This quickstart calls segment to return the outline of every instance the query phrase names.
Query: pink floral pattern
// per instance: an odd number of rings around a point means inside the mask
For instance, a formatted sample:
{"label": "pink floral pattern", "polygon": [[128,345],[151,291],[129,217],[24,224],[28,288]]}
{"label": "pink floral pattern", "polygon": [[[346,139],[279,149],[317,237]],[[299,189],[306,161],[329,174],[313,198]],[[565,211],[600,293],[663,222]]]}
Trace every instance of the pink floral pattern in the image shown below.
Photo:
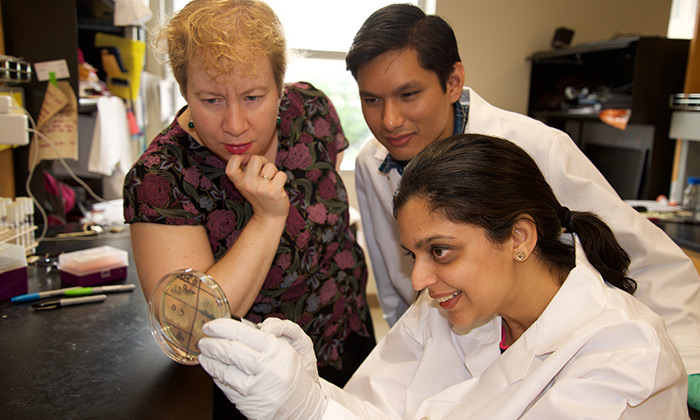
{"label": "pink floral pattern", "polygon": [[[306,82],[286,86],[280,105],[279,146],[275,165],[286,173],[288,180],[285,188],[292,204],[276,257],[254,305],[245,317],[257,323],[270,316],[290,319],[300,324],[312,338],[322,374],[325,367],[351,374],[374,345],[373,332],[365,295],[367,271],[363,253],[350,229],[347,196],[342,180],[335,170],[337,154],[348,146],[334,107],[324,94]],[[195,141],[174,121],[152,143],[127,175],[124,184],[124,216],[127,223],[142,222],[181,225],[202,225],[206,229],[215,258],[219,259],[226,253],[252,215],[252,209],[225,175],[225,163]],[[344,351],[349,339],[352,344],[352,351]]]}
{"label": "pink floral pattern", "polygon": [[168,181],[150,173],[144,176],[142,187],[139,191],[139,199],[154,207],[160,207],[167,204],[169,198],[168,194],[169,190],[169,186]]}
{"label": "pink floral pattern", "polygon": [[235,213],[224,210],[214,210],[209,217],[206,225],[207,229],[210,233],[210,237],[216,240],[221,240],[227,238],[232,233],[235,228],[236,221],[236,217]]}
{"label": "pink floral pattern", "polygon": [[300,143],[290,149],[284,161],[286,167],[293,170],[294,169],[304,168],[308,166],[312,163],[312,158],[307,145]]}

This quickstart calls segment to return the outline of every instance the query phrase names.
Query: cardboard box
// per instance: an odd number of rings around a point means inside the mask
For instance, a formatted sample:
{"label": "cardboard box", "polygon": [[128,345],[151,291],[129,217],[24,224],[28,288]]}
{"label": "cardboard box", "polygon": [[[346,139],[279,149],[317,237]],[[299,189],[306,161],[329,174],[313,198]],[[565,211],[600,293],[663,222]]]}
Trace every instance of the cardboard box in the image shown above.
{"label": "cardboard box", "polygon": [[123,279],[127,276],[128,256],[128,252],[109,246],[103,246],[69,253],[60,254],[58,266],[62,282],[73,285],[85,287],[111,282],[118,280]]}

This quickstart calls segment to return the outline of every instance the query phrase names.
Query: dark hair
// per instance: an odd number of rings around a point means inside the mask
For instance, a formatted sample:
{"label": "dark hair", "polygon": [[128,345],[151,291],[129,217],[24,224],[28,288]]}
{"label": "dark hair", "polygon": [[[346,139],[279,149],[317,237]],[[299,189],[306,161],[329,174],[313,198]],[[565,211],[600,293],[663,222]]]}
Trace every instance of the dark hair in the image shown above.
{"label": "dark hair", "polygon": [[417,50],[420,65],[425,69],[436,73],[444,91],[447,86],[447,81],[454,68],[454,64],[461,61],[455,36],[451,26],[439,16],[428,16],[418,7],[408,4],[394,4],[382,8],[373,13],[364,23],[356,35],[346,57],[346,66],[355,79],[360,68],[385,52],[410,48]]}
{"label": "dark hair", "polygon": [[529,215],[536,225],[538,240],[534,252],[549,264],[553,273],[565,276],[575,265],[575,249],[573,243],[561,240],[562,227],[577,234],[588,259],[607,282],[631,294],[636,290],[636,282],[626,276],[630,261],[629,256],[619,244],[610,228],[594,214],[589,212],[570,211],[561,205],[533,159],[521,148],[507,140],[476,134],[464,134],[436,141],[419,153],[407,166],[393,200],[394,214],[411,198],[416,196],[426,200],[431,210],[454,222],[471,224],[484,229],[489,239],[495,243],[502,243],[510,236],[515,222],[524,215]]}

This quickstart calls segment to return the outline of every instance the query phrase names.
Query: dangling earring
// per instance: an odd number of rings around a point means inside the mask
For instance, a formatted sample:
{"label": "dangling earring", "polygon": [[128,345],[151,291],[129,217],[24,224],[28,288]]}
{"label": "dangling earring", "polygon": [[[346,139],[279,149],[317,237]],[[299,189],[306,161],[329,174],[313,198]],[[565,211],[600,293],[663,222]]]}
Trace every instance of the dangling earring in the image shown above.
{"label": "dangling earring", "polygon": [[523,262],[525,259],[525,254],[521,251],[522,252],[518,252],[515,257],[516,261],[521,262]]}
{"label": "dangling earring", "polygon": [[191,112],[188,108],[188,114],[189,120],[187,125],[189,129],[194,129],[195,127],[195,125],[192,119]]}
{"label": "dangling earring", "polygon": [[281,123],[281,118],[278,116],[277,115],[276,122],[276,123],[278,127]]}

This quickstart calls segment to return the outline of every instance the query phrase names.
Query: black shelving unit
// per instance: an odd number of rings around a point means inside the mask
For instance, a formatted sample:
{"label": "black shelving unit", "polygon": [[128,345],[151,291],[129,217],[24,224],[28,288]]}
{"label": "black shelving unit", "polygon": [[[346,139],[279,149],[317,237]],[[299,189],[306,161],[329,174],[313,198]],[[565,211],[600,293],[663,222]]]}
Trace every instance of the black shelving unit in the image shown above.
{"label": "black shelving unit", "polygon": [[[100,71],[101,63],[98,49],[94,47],[94,38],[97,31],[117,35],[124,35],[125,28],[113,26],[114,0],[0,0],[5,48],[6,55],[18,57],[31,64],[46,61],[65,59],[70,73],[68,80],[77,97],[79,92],[78,71],[78,48],[82,51],[86,60]],[[86,163],[87,155],[85,149],[89,150],[94,126],[94,105],[79,106],[78,124],[80,157]],[[25,107],[37,122],[48,82],[34,79],[24,85]],[[29,172],[28,163],[29,145],[13,149],[15,188],[17,195],[26,195],[25,182]],[[101,181],[97,176],[74,169],[98,194],[101,194]],[[43,178],[35,174],[30,187],[37,196],[41,195],[43,188]],[[43,161],[38,164],[38,174],[44,169],[51,171],[53,161]],[[63,180],[72,183],[66,175]]]}
{"label": "black shelving unit", "polygon": [[[624,199],[655,199],[659,194],[668,195],[672,170],[675,141],[668,137],[670,119],[669,96],[682,91],[690,41],[655,37],[630,37],[578,45],[568,48],[537,53],[531,56],[531,76],[528,109],[529,115],[568,133]],[[632,112],[626,129],[622,130],[603,123],[598,113],[605,109],[628,109]],[[580,93],[586,88],[590,94],[586,98],[573,99],[565,94],[567,89]]]}

